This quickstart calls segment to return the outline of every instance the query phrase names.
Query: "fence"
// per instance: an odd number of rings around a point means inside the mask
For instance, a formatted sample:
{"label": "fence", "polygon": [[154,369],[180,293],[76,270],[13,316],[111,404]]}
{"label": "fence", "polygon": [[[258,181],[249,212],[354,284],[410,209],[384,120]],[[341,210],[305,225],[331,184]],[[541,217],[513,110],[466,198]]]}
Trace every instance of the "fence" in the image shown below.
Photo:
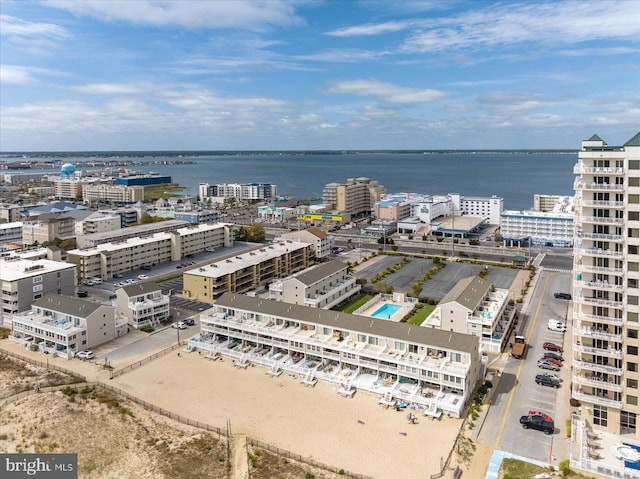
{"label": "fence", "polygon": [[249,438],[247,438],[247,443],[253,446],[261,448],[279,455],[304,463],[308,465],[326,470],[338,474],[357,479],[374,479],[370,476],[368,476],[351,472],[325,464],[307,457],[302,456],[261,441]]}
{"label": "fence", "polygon": [[[468,420],[468,416],[462,423],[459,430],[456,440],[456,442],[449,452],[448,456],[444,462],[441,461],[441,468],[440,472],[430,475],[430,479],[436,479],[440,478],[444,476],[445,472],[448,468],[454,451],[459,440],[462,435],[463,437],[463,432],[464,428]],[[454,474],[459,476],[461,473],[458,472],[460,468],[456,468]]]}
{"label": "fence", "polygon": [[111,379],[112,379],[127,372],[131,371],[157,358],[165,355],[184,345],[181,343],[179,344],[177,343],[164,349],[130,365],[118,370],[112,371],[111,375]]}
{"label": "fence", "polygon": [[36,365],[36,366],[57,371],[62,372],[68,375],[81,381],[86,381],[86,377],[72,370],[61,367],[53,364],[49,364],[49,361],[41,361],[20,355],[7,350],[0,347],[0,354],[4,354],[13,358]]}

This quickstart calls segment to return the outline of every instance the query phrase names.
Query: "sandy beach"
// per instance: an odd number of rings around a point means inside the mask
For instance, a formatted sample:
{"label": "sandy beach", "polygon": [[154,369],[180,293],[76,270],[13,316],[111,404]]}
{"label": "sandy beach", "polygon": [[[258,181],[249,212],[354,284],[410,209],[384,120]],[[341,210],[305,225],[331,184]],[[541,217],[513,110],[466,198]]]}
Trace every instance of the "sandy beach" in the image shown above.
{"label": "sandy beach", "polygon": [[330,384],[318,383],[314,388],[302,386],[299,379],[284,374],[276,379],[266,375],[266,369],[256,366],[244,370],[235,368],[230,360],[212,362],[196,353],[173,352],[111,381],[111,384],[157,405],[193,419],[221,427],[230,419],[233,434],[244,434],[288,450],[340,468],[382,479],[426,478],[440,470],[440,458],[446,458],[456,438],[461,420],[444,417],[439,421],[419,415],[419,424],[411,425],[406,420],[407,411],[398,412],[379,405],[377,396],[358,393],[352,398],[342,398]]}

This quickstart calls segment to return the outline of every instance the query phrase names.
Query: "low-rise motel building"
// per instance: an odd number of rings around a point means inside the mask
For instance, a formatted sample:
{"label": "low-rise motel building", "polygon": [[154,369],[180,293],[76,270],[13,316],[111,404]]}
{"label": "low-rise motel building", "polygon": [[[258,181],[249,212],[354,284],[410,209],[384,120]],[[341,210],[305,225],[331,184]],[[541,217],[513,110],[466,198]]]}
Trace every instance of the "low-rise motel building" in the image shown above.
{"label": "low-rise motel building", "polygon": [[170,314],[170,299],[168,295],[163,295],[161,289],[156,283],[148,280],[147,282],[137,283],[116,289],[116,306],[118,315],[126,317],[129,325],[137,329],[147,326],[157,326],[162,320],[166,320]]}
{"label": "low-rise motel building", "polygon": [[189,340],[188,349],[208,352],[207,358],[213,359],[222,356],[233,358],[235,366],[242,368],[255,364],[265,367],[267,374],[274,376],[284,373],[299,377],[302,384],[313,385],[319,380],[339,385],[338,394],[351,397],[357,390],[379,395],[379,403],[391,406],[415,404],[423,414],[438,417],[444,413],[459,418],[483,372],[483,368],[478,337],[357,315],[327,310],[322,310],[237,294],[227,293],[219,298],[214,307],[200,315],[201,337]]}
{"label": "low-rise motel building", "polygon": [[222,247],[231,246],[233,241],[230,228],[226,223],[192,225],[167,232],[157,233],[142,237],[131,238],[118,242],[99,244],[94,247],[76,249],[68,251],[67,262],[77,265],[78,275],[81,280],[93,278],[100,278],[104,280],[111,280],[115,274],[125,274],[144,266],[150,266],[172,261],[178,261],[189,255]]}
{"label": "low-rise motel building", "polygon": [[95,302],[57,294],[48,294],[32,304],[31,310],[13,315],[12,324],[12,331],[8,339],[18,342],[31,349],[70,359],[78,352],[92,348],[123,335],[128,332],[127,319],[116,314],[116,307]]}
{"label": "low-rise motel building", "polygon": [[213,302],[226,292],[239,293],[262,289],[269,283],[280,278],[284,278],[308,267],[313,264],[313,250],[311,244],[290,240],[284,240],[238,255],[225,258],[213,263],[186,271],[183,275],[183,296],[188,298],[206,302]]}

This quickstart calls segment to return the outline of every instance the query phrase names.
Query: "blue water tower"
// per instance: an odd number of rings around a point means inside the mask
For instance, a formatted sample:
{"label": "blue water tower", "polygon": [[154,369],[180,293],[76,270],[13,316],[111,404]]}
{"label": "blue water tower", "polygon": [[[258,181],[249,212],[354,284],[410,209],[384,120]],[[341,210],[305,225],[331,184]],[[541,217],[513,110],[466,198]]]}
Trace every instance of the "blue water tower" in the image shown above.
{"label": "blue water tower", "polygon": [[75,173],[76,169],[74,165],[70,163],[66,163],[62,165],[61,170],[61,178],[64,179],[72,179],[75,177]]}

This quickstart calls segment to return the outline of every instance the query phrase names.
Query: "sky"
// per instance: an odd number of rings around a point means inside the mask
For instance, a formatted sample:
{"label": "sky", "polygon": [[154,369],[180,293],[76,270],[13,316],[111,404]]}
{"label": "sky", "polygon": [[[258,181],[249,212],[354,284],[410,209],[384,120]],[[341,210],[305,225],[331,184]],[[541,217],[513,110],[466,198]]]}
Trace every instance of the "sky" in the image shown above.
{"label": "sky", "polygon": [[299,0],[208,1],[122,0],[0,0],[0,152],[24,151],[181,150],[564,149],[580,149],[580,142],[596,133],[610,145],[621,145],[640,131],[640,0],[554,1]]}

